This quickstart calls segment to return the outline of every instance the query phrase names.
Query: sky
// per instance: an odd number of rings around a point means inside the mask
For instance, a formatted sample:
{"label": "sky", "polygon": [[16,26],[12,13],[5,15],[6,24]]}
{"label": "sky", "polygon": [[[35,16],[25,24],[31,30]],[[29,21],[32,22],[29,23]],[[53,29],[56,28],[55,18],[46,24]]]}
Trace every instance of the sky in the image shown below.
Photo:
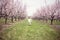
{"label": "sky", "polygon": [[[23,4],[26,5],[27,9],[26,8],[27,14],[28,16],[32,16],[37,10],[38,9],[39,9],[44,6],[53,4],[55,1],[56,0],[22,0]],[[15,0],[15,1],[16,1],[17,0]]]}
{"label": "sky", "polygon": [[28,16],[32,16],[36,11],[38,9],[44,6],[53,4],[55,1],[56,0],[45,0],[47,1],[43,0],[23,0],[23,3],[27,5],[27,12]]}

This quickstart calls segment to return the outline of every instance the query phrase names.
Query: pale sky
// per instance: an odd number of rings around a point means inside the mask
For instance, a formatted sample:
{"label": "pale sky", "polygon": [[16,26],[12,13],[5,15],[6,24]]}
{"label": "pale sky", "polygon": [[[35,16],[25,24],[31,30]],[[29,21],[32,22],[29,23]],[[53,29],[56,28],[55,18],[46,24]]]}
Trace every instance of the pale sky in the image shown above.
{"label": "pale sky", "polygon": [[56,0],[46,0],[46,4],[45,5],[45,0],[22,0],[23,4],[27,5],[27,12],[28,16],[32,16],[34,12],[35,14],[36,10],[44,6],[53,4],[55,1]]}
{"label": "pale sky", "polygon": [[45,0],[23,0],[23,3],[27,5],[27,12],[28,16],[32,16],[34,12],[35,14],[36,10],[44,6],[53,4],[55,1],[56,0],[46,0],[46,4],[45,5]]}

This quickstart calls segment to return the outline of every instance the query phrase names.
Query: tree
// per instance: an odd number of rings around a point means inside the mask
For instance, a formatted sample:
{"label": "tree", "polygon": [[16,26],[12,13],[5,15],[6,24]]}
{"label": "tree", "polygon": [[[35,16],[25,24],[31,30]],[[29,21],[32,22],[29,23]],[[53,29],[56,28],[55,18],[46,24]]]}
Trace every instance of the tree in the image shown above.
{"label": "tree", "polygon": [[12,23],[15,18],[15,22],[19,17],[19,20],[22,16],[22,18],[26,17],[26,13],[25,9],[26,11],[26,6],[22,4],[22,1],[18,0],[14,1],[16,0],[0,0],[0,18],[3,17],[4,17],[5,21],[5,25],[6,24],[8,19],[11,19]]}

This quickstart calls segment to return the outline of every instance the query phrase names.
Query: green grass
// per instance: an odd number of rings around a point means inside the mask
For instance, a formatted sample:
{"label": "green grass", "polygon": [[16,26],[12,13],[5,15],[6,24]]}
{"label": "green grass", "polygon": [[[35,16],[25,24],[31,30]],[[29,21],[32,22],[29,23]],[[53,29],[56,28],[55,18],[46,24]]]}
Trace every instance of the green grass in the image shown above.
{"label": "green grass", "polygon": [[60,25],[60,21],[56,20],[58,21],[54,21],[55,26],[56,25]]}
{"label": "green grass", "polygon": [[14,25],[12,26],[8,29],[7,29],[2,33],[0,33],[0,36],[5,40],[58,40],[56,39],[58,35],[58,33],[55,33],[57,32],[50,27],[50,26],[45,23],[35,20],[33,21],[31,26],[30,27],[27,21],[27,20],[22,20],[24,21],[18,22]]}
{"label": "green grass", "polygon": [[4,19],[2,17],[0,20],[0,24],[3,24],[4,23]]}

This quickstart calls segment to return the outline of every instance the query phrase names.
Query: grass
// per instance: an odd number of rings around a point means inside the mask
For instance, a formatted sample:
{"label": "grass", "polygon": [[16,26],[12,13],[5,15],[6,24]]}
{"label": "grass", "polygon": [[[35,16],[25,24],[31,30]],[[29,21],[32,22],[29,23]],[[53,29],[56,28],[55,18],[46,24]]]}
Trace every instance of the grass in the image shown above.
{"label": "grass", "polygon": [[28,20],[25,20],[18,22],[14,25],[4,31],[5,32],[0,33],[0,35],[3,39],[4,40],[58,40],[56,39],[58,35],[58,33],[54,30],[50,27],[50,26],[45,23],[35,20],[34,19],[31,26],[29,26],[29,25],[27,21]]}
{"label": "grass", "polygon": [[5,20],[2,18],[0,20],[0,24],[3,24]]}
{"label": "grass", "polygon": [[56,25],[60,25],[60,21],[56,20],[58,21],[54,21],[55,26]]}

